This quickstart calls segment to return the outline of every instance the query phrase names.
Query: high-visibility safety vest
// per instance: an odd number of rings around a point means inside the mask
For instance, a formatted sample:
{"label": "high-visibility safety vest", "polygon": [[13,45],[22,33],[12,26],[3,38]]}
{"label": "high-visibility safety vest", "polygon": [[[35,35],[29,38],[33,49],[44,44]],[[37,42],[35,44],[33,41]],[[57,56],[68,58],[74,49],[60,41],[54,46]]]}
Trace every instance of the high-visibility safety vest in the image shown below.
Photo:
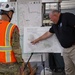
{"label": "high-visibility safety vest", "polygon": [[11,39],[14,28],[18,26],[12,24],[12,23],[5,21],[0,20],[0,63],[7,63],[16,62],[16,59],[13,51],[11,46],[12,40]]}

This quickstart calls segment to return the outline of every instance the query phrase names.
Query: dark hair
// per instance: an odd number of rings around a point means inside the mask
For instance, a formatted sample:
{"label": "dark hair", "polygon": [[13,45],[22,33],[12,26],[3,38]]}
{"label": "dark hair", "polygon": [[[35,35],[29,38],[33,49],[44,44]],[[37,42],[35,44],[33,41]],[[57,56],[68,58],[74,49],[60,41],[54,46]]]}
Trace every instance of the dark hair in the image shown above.
{"label": "dark hair", "polygon": [[0,9],[0,14],[3,15],[9,13],[7,11],[1,10]]}
{"label": "dark hair", "polygon": [[[0,11],[1,15],[9,14],[8,13],[9,11],[2,10]],[[12,11],[11,9],[10,11],[14,13],[13,9]]]}

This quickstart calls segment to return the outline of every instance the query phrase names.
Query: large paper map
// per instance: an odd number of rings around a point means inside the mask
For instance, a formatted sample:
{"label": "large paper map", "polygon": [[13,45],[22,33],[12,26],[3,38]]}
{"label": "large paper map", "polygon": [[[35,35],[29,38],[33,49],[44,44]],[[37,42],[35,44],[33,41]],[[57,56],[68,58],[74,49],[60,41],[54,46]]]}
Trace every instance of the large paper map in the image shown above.
{"label": "large paper map", "polygon": [[23,47],[24,53],[36,53],[40,52],[38,53],[43,52],[53,52],[58,53],[62,52],[63,49],[60,44],[55,35],[54,35],[49,38],[45,40],[41,41],[38,43],[34,45],[30,42],[34,40],[37,38],[42,35],[47,31],[48,31],[50,27],[25,27],[24,30],[24,42]]}

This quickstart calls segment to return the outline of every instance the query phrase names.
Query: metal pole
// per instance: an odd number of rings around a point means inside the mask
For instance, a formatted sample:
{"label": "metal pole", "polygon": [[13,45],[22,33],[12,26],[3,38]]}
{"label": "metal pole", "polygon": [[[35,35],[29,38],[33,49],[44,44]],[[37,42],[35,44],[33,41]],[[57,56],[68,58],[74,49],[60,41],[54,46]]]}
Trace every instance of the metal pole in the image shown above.
{"label": "metal pole", "polygon": [[41,59],[44,72],[44,75],[45,75],[45,65],[43,59],[43,54],[41,54]]}

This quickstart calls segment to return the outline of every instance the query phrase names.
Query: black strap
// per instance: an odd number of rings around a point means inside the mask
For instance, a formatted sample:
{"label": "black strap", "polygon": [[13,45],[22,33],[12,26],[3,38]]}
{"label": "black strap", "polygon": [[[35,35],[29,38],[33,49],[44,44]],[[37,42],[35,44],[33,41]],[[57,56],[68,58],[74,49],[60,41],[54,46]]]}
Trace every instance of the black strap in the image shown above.
{"label": "black strap", "polygon": [[0,15],[7,15],[8,19],[9,17],[9,21],[10,23],[11,19],[7,13],[7,11],[1,10],[0,11]]}

